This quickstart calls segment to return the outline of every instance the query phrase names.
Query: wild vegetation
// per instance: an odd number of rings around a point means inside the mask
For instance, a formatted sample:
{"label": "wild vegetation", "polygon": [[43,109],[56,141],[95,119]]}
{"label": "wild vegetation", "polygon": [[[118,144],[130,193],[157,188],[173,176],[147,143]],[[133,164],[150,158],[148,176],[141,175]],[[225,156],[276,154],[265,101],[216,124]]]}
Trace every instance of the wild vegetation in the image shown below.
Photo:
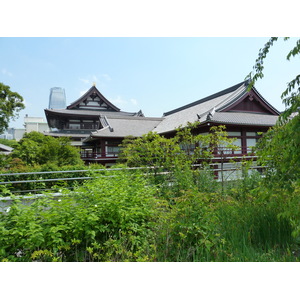
{"label": "wild vegetation", "polygon": [[[38,199],[29,205],[25,200],[15,201],[0,216],[0,256],[2,261],[299,261],[299,210],[300,188],[295,188],[291,193],[284,189],[278,183],[271,187],[265,179],[257,175],[252,175],[243,180],[227,183],[225,191],[213,180],[209,171],[185,169],[173,173],[174,180],[172,185],[155,184],[151,175],[146,176],[139,170],[130,170],[125,169],[113,173],[105,171],[100,175],[95,175],[95,179],[75,188],[73,192],[62,190],[62,194],[58,197],[50,195]],[[205,186],[205,190],[199,183],[199,177]]]}
{"label": "wild vegetation", "polygon": [[[59,197],[47,194],[30,204],[24,200],[14,200],[0,216],[0,261],[7,261],[159,261],[235,261],[300,261],[300,208],[299,147],[299,76],[289,84],[287,89],[283,94],[283,100],[288,106],[277,125],[262,138],[256,150],[260,158],[259,164],[267,166],[263,176],[257,172],[248,173],[246,163],[243,178],[221,184],[214,180],[214,175],[207,165],[210,160],[211,147],[222,144],[230,145],[223,128],[215,128],[208,136],[196,136],[192,134],[193,124],[188,128],[180,129],[172,140],[152,133],[137,139],[128,139],[124,141],[122,155],[123,162],[130,166],[144,166],[148,169],[123,169],[112,172],[105,170],[94,175],[94,179],[74,188],[72,193],[62,188]],[[262,77],[263,62],[270,48],[276,40],[272,38],[260,52],[252,82]],[[288,59],[300,53],[300,42],[288,55]],[[199,157],[206,159],[198,168],[191,168],[191,164],[196,163]]]}

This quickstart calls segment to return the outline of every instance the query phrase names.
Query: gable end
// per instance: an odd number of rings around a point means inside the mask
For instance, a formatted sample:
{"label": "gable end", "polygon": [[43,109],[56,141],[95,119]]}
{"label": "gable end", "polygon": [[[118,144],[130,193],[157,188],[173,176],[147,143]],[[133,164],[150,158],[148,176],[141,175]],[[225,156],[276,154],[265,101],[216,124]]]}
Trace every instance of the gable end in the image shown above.
{"label": "gable end", "polygon": [[109,111],[114,111],[118,112],[121,110],[118,108],[105,98],[98,90],[94,85],[93,87],[82,96],[76,101],[67,106],[67,109],[83,109],[90,110]]}
{"label": "gable end", "polygon": [[222,112],[245,112],[260,113],[274,115],[279,115],[279,112],[274,108],[253,89],[252,89],[241,97],[239,100],[232,102],[234,103],[230,103],[225,107],[221,108],[217,111]]}

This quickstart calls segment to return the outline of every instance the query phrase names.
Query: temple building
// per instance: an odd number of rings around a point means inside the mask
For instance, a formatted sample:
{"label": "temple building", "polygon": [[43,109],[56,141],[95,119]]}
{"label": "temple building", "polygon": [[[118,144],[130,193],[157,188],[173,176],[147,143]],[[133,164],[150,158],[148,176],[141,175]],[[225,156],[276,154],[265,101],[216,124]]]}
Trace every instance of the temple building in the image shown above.
{"label": "temple building", "polygon": [[207,133],[212,126],[225,125],[229,137],[236,138],[236,145],[240,148],[239,153],[246,154],[254,146],[261,135],[258,133],[267,131],[270,127],[274,126],[279,116],[280,112],[264,99],[254,87],[248,91],[248,81],[245,81],[212,95],[165,113],[163,121],[157,126],[156,131],[160,134],[167,136],[173,136],[175,133],[175,129],[188,123],[200,122],[195,133]]}
{"label": "temple building", "polygon": [[233,86],[212,95],[167,112],[160,118],[145,117],[141,111],[131,113],[122,111],[106,99],[95,86],[76,101],[72,103],[64,109],[46,109],[45,112],[49,126],[51,130],[48,134],[54,136],[68,136],[72,138],[73,144],[81,147],[82,158],[86,163],[95,162],[108,166],[115,163],[118,157],[119,145],[126,136],[138,137],[151,131],[170,137],[174,136],[178,127],[187,125],[189,123],[199,122],[194,134],[207,134],[212,126],[225,125],[229,137],[235,138],[235,143],[238,149],[231,152],[232,156],[243,156],[248,154],[261,136],[260,133],[266,132],[270,127],[274,126],[280,113],[253,87],[249,90],[249,84],[247,80]]}
{"label": "temple building", "polygon": [[85,94],[64,109],[45,109],[45,113],[50,130],[49,132],[45,132],[45,135],[56,137],[66,136],[71,138],[72,145],[81,147],[82,159],[87,162],[96,162],[108,165],[115,163],[119,149],[118,145],[122,142],[123,138],[128,135],[140,136],[154,129],[162,120],[162,118],[145,118],[141,110],[137,112],[126,112],[122,111],[103,96],[95,86],[92,86]]}

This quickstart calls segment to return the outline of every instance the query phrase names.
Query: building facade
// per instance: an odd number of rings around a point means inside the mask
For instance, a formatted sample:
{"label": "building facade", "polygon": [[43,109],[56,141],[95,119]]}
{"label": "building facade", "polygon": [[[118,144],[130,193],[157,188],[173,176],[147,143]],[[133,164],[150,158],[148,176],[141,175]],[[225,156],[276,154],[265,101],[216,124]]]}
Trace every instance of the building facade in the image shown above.
{"label": "building facade", "polygon": [[33,131],[36,131],[42,133],[49,131],[48,123],[46,122],[44,118],[40,117],[30,117],[26,114],[24,118],[24,128],[8,128],[5,134],[2,135],[2,138],[8,139],[12,139],[18,141],[23,138],[23,137],[25,133],[29,133]]}
{"label": "building facade", "polygon": [[48,108],[51,109],[64,109],[66,106],[66,98],[65,91],[63,88],[59,87],[54,87],[50,89],[49,104]]}

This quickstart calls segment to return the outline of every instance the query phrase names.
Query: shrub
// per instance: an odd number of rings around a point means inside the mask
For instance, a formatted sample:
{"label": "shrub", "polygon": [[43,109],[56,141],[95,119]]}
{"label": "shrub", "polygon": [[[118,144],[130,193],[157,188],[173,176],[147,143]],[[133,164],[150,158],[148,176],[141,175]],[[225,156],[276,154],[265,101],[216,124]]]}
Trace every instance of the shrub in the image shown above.
{"label": "shrub", "polygon": [[154,189],[148,186],[144,178],[137,174],[133,175],[120,172],[111,176],[100,176],[96,179],[87,183],[83,186],[75,189],[74,193],[64,195],[58,199],[50,196],[36,200],[30,205],[19,203],[13,204],[8,212],[0,215],[0,254],[1,260],[18,261],[126,261],[145,261],[153,259],[153,243],[155,224],[158,217],[158,203],[154,196]]}

